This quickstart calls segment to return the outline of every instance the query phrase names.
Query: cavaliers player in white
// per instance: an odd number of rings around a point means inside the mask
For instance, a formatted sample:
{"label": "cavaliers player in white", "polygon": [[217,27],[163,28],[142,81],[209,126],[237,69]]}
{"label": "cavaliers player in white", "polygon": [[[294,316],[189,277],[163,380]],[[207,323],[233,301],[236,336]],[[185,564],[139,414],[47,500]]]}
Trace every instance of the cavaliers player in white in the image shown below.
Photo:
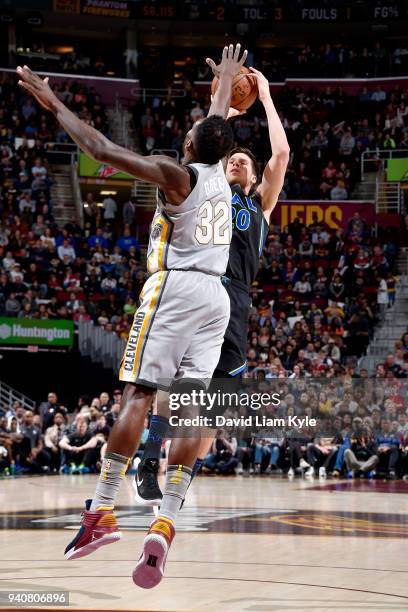
{"label": "cavaliers player in white", "polygon": [[[142,291],[141,304],[136,314],[121,368],[121,379],[126,382],[119,416],[112,430],[93,500],[87,500],[81,527],[77,535],[67,547],[65,553],[66,559],[75,559],[89,554],[101,546],[117,541],[121,537],[113,511],[118,489],[125,476],[127,465],[135,453],[147,410],[157,387],[164,388],[163,381],[185,376],[196,378],[210,378],[218,362],[225,330],[229,319],[229,299],[220,280],[227,267],[232,225],[231,192],[220,160],[227,155],[232,145],[232,131],[226,120],[231,96],[232,81],[246,59],[247,51],[240,57],[240,45],[224,47],[220,67],[220,83],[207,118],[191,130],[185,141],[185,157],[182,165],[165,156],[143,157],[113,143],[66,108],[50,89],[47,78],[43,80],[27,67],[18,67],[19,84],[45,108],[50,111],[80,148],[99,162],[107,163],[138,178],[158,185],[158,209],[154,220],[149,247],[149,267],[151,274]],[[136,585],[148,588],[155,586],[162,578],[168,550],[175,534],[174,523],[191,479],[192,470],[198,453],[199,440],[188,439],[171,451],[167,479],[159,516],[151,526],[145,540],[142,554],[132,576]]]}

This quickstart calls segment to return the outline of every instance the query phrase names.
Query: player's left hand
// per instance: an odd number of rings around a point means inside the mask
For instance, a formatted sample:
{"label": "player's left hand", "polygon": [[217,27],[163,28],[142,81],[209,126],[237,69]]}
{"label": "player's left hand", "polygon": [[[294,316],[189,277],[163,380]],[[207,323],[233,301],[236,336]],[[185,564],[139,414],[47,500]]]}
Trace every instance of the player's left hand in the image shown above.
{"label": "player's left hand", "polygon": [[234,77],[240,72],[241,68],[245,62],[248,54],[248,50],[244,50],[240,60],[239,58],[241,51],[241,46],[239,42],[234,48],[233,44],[224,47],[221,62],[218,66],[211,58],[206,58],[206,63],[209,65],[213,72],[214,76],[219,77],[221,73],[227,75]]}
{"label": "player's left hand", "polygon": [[41,79],[38,75],[34,73],[26,66],[18,66],[16,70],[17,73],[20,78],[18,84],[34,97],[39,102],[41,106],[50,111],[53,112],[58,101],[58,99],[52,91],[48,83],[48,77]]}
{"label": "player's left hand", "polygon": [[256,78],[258,87],[258,96],[261,101],[271,98],[269,83],[266,77],[261,72],[251,66],[249,69]]}

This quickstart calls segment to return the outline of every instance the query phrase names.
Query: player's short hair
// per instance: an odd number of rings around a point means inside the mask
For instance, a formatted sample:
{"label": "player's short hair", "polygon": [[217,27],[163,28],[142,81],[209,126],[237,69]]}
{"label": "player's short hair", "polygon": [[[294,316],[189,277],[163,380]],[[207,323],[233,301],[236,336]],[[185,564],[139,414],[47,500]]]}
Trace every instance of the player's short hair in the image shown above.
{"label": "player's short hair", "polygon": [[248,148],[242,147],[235,147],[229,152],[228,156],[228,160],[232,155],[240,153],[247,155],[251,160],[253,169],[253,173],[256,175],[257,181],[258,182],[259,181],[260,171],[260,167],[258,162],[254,155]]}
{"label": "player's short hair", "polygon": [[231,127],[227,121],[220,116],[216,115],[212,115],[201,122],[197,125],[194,138],[194,147],[198,162],[211,165],[215,164],[227,155],[233,144],[233,133]]}

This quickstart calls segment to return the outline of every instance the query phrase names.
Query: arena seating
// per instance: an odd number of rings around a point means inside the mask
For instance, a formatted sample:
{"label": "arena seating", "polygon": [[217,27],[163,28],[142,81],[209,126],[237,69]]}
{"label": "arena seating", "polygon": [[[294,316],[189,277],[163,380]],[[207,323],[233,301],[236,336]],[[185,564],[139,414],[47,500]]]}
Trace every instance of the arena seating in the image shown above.
{"label": "arena seating", "polygon": [[[359,41],[359,44],[334,40],[313,44],[294,45],[290,43],[277,45],[272,48],[257,48],[253,50],[254,65],[264,72],[271,82],[279,82],[292,77],[319,77],[357,78],[395,76],[407,74],[408,60],[408,48],[392,40],[380,42],[374,38]],[[210,73],[201,58],[218,56],[220,49],[211,47],[175,48],[170,56],[160,52],[159,48],[141,45],[137,50],[137,64],[133,69],[133,76],[141,79],[143,86],[157,88],[159,75],[164,75],[167,79],[173,76],[180,79],[186,78],[191,81],[210,79]],[[72,51],[59,56],[54,53],[47,53],[45,44],[43,50],[34,48],[32,53],[15,56],[16,63],[25,63],[29,60],[33,69],[38,70],[50,69],[65,73],[74,74],[127,76],[123,49],[120,43],[104,53],[103,44],[96,50],[92,44],[85,50],[81,41],[81,52]],[[159,85],[165,87],[168,82]]]}
{"label": "arena seating", "polygon": [[[0,315],[35,318],[89,320],[126,339],[145,276],[145,267],[139,243],[132,236],[132,229],[118,222],[107,227],[97,215],[85,230],[74,224],[58,228],[53,215],[45,144],[50,141],[67,142],[68,136],[16,87],[14,78],[3,76],[1,81],[0,132]],[[252,289],[253,304],[248,325],[248,376],[256,380],[282,379],[303,381],[307,378],[343,381],[366,376],[356,371],[356,359],[364,353],[376,324],[383,316],[388,304],[379,299],[381,279],[387,282],[389,303],[392,307],[396,277],[397,239],[390,233],[375,238],[363,215],[355,214],[345,231],[334,231],[316,219],[306,228],[299,219],[284,228],[271,224],[257,280]],[[333,197],[334,188],[351,190],[358,177],[359,157],[365,148],[407,147],[405,93],[397,88],[377,97],[362,92],[358,99],[345,97],[340,89],[323,93],[285,88],[276,98],[294,154],[281,198],[303,196]],[[40,406],[34,417],[18,406],[1,408],[0,433],[0,466],[9,471],[35,472],[97,470],[101,451],[117,414],[118,394],[114,402],[108,397],[67,407]],[[407,333],[396,348],[396,355],[378,368],[377,379],[383,386],[384,396],[361,399],[361,389],[354,389],[345,404],[328,397],[306,397],[305,406],[313,400],[319,413],[339,417],[338,430],[343,436],[333,443],[339,451],[353,431],[353,417],[357,415],[378,445],[389,446],[393,460],[382,467],[390,477],[406,475],[406,396],[400,388],[408,374],[408,338]],[[154,147],[182,150],[182,133],[209,108],[210,98],[201,99],[191,92],[184,99],[164,101],[155,108],[142,105],[133,110],[145,154]],[[83,118],[109,133],[105,109],[96,92],[73,85],[58,89],[58,95]],[[206,469],[224,471],[239,469],[241,463],[259,473],[274,454],[275,442],[238,439],[237,451],[228,469],[210,458]],[[258,105],[244,118],[235,119],[236,143],[250,147],[264,163],[268,157],[266,128]],[[313,457],[307,449],[312,440],[289,442],[285,434],[278,443],[281,462],[267,464],[272,469],[294,470]],[[81,440],[95,434],[95,449],[73,467],[60,451],[59,444],[68,425],[73,435],[79,427]],[[23,431],[34,423],[40,430],[30,447]],[[78,414],[85,415],[86,427],[80,426]],[[54,423],[55,411],[62,414],[61,423]],[[374,406],[379,407],[380,423],[376,419]]]}

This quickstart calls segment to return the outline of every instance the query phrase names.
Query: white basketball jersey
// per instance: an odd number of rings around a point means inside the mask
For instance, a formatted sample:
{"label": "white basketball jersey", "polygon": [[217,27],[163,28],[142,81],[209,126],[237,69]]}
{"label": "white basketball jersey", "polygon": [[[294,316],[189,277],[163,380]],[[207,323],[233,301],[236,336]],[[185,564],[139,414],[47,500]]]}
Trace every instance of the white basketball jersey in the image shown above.
{"label": "white basketball jersey", "polygon": [[148,271],[152,273],[161,270],[179,269],[184,270],[197,270],[216,275],[223,275],[226,270],[232,233],[231,190],[225,176],[221,161],[214,165],[195,163],[189,165],[196,175],[196,185],[184,202],[177,206],[164,202],[158,190],[156,213],[152,222],[149,244],[147,264]]}

